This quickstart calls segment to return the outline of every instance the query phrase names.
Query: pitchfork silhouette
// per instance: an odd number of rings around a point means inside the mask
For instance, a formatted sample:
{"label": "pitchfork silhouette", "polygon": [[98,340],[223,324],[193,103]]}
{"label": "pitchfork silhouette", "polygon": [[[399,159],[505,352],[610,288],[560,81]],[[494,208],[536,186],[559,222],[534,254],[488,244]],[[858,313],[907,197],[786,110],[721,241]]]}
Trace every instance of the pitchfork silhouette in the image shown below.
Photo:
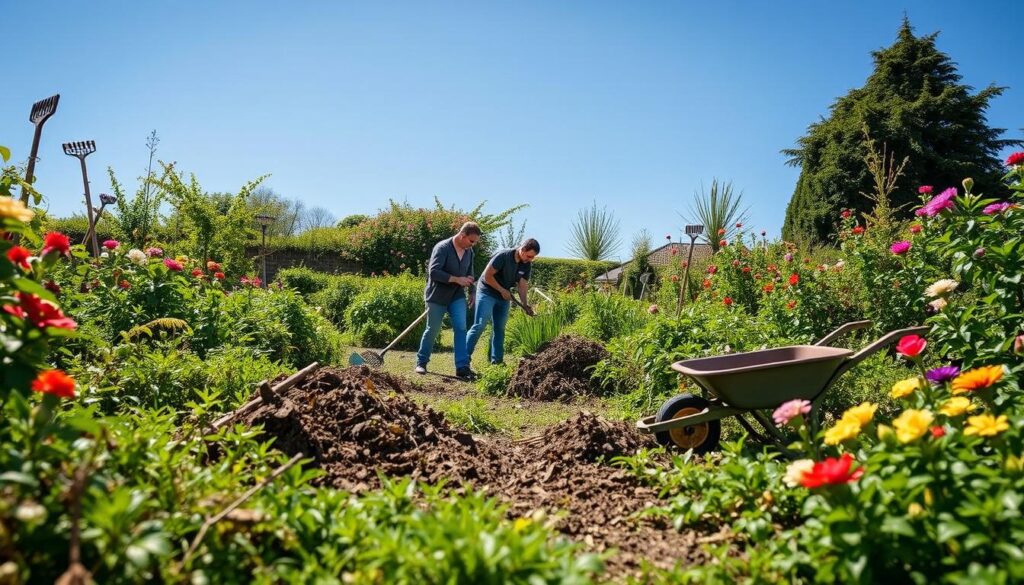
{"label": "pitchfork silhouette", "polygon": [[[55,113],[60,97],[58,94],[36,102],[32,106],[29,121],[35,125],[35,129],[26,171],[25,182],[32,184],[35,164],[37,157],[43,124]],[[28,205],[29,194],[28,189],[22,189],[20,200],[24,204]]]}
{"label": "pitchfork silhouette", "polygon": [[89,224],[89,232],[91,232],[91,242],[94,255],[98,257],[99,253],[99,248],[95,225],[99,217],[94,217],[94,210],[92,203],[89,183],[85,158],[96,151],[95,142],[91,140],[66,143],[62,145],[64,153],[67,155],[77,157],[80,161],[84,186],[87,211],[87,216]]}

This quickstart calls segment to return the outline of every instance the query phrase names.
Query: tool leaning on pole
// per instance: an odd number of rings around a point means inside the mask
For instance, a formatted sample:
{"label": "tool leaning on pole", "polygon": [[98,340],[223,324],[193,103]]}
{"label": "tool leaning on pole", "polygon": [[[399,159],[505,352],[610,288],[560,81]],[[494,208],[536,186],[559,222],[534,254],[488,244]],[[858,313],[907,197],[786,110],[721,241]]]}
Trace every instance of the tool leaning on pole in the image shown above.
{"label": "tool leaning on pole", "polygon": [[83,179],[85,199],[87,210],[87,217],[91,234],[91,241],[92,251],[95,257],[99,255],[99,247],[95,227],[97,218],[94,215],[94,208],[93,208],[85,158],[96,151],[95,141],[90,140],[65,143],[62,146],[63,150],[66,155],[78,158],[80,162]]}

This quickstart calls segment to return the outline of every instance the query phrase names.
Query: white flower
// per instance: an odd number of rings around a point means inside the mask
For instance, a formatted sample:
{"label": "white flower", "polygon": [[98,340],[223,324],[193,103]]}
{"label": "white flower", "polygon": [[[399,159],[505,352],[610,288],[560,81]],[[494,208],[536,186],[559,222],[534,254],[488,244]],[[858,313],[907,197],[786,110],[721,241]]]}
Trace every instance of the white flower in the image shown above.
{"label": "white flower", "polygon": [[845,262],[843,260],[839,260],[834,267],[836,270],[840,270],[845,266]]}
{"label": "white flower", "polygon": [[146,266],[148,262],[148,257],[145,252],[141,250],[132,248],[127,254],[128,259],[134,264],[141,266]]}
{"label": "white flower", "polygon": [[107,252],[102,252],[100,255],[101,258],[107,258],[109,257],[109,253]]}
{"label": "white flower", "polygon": [[945,299],[940,297],[930,302],[929,304],[934,310],[939,311],[943,310],[948,304]]}
{"label": "white flower", "polygon": [[20,504],[15,511],[15,518],[24,523],[33,523],[41,521],[45,519],[47,515],[47,510],[41,505],[32,501],[28,501]]}
{"label": "white flower", "polygon": [[925,294],[930,297],[941,297],[953,292],[958,287],[958,282],[951,279],[940,279],[925,289]]}
{"label": "white flower", "polygon": [[813,460],[807,459],[801,459],[791,462],[786,470],[783,481],[788,487],[796,487],[800,486],[804,475],[812,470],[815,464]]}

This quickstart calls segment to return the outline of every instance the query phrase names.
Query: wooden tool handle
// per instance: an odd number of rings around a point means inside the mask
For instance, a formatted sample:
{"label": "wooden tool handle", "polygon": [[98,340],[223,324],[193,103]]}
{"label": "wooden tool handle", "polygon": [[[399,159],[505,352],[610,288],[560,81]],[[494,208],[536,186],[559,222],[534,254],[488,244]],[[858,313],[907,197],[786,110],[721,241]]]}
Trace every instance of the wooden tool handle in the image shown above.
{"label": "wooden tool handle", "polygon": [[428,310],[425,310],[422,314],[405,329],[387,346],[379,353],[382,355],[391,349],[402,339],[426,318],[428,314]]}

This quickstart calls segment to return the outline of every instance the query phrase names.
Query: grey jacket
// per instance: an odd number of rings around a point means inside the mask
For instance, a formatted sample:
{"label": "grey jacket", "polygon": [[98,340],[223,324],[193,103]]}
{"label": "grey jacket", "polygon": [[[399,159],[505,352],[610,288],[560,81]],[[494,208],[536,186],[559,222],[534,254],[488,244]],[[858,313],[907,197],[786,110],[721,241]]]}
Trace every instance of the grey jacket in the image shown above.
{"label": "grey jacket", "polygon": [[437,243],[432,250],[428,266],[428,278],[424,296],[426,302],[447,306],[459,295],[466,295],[462,286],[448,282],[451,276],[461,277],[473,275],[473,268],[474,252],[472,248],[466,250],[460,260],[453,242],[453,238],[448,238]]}

